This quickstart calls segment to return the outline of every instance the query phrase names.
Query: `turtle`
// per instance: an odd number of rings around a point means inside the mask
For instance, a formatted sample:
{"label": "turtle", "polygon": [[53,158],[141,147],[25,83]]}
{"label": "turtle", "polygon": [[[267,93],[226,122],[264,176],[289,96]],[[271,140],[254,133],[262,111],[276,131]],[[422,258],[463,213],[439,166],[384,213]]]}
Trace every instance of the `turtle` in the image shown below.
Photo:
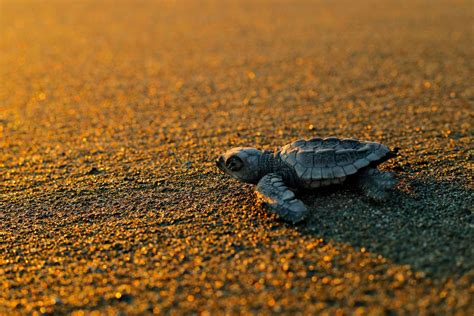
{"label": "turtle", "polygon": [[244,183],[256,184],[256,193],[258,200],[285,221],[295,223],[305,220],[309,212],[308,208],[302,201],[298,199],[290,188],[295,189],[313,190],[323,187],[341,184],[347,182],[358,188],[370,198],[376,201],[386,201],[390,196],[397,182],[394,174],[376,169],[380,164],[392,158],[397,156],[399,148],[390,149],[386,146],[376,142],[364,141],[353,139],[341,139],[333,136],[325,138],[316,137],[306,140],[298,140],[272,151],[246,147],[237,147],[231,149],[219,156],[216,162],[218,169]]}

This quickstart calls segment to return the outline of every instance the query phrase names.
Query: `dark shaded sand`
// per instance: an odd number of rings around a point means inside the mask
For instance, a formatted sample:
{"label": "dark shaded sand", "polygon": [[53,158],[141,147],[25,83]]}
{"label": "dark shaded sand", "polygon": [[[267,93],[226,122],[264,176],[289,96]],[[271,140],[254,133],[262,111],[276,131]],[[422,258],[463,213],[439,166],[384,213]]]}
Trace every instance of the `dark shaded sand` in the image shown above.
{"label": "dark shaded sand", "polygon": [[[474,238],[472,171],[473,74],[473,5],[471,1],[373,1],[369,2],[309,1],[242,2],[160,1],[46,1],[1,1],[0,133],[0,313],[124,312],[134,314],[147,312],[258,313],[308,314],[317,312],[335,314],[473,314]],[[333,135],[373,140],[402,148],[400,157],[383,165],[383,169],[397,172],[402,182],[393,200],[378,206],[349,188],[331,189],[312,194],[297,193],[314,210],[308,222],[297,226],[285,224],[255,205],[252,185],[243,185],[218,172],[213,162],[218,154],[232,146],[245,145],[272,148],[298,138]]]}

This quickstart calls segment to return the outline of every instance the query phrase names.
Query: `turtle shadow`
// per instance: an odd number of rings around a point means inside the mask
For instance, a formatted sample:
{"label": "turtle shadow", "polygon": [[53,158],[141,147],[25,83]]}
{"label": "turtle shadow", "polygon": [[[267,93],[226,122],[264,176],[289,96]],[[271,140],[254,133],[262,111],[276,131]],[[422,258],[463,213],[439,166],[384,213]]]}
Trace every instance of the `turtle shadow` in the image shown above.
{"label": "turtle shadow", "polygon": [[474,221],[473,204],[474,190],[451,182],[440,182],[432,179],[403,181],[400,190],[395,191],[391,199],[386,202],[376,204],[351,188],[345,187],[340,190],[323,190],[317,193],[300,192],[299,196],[311,209],[311,214],[305,222],[298,227],[302,234],[307,234],[346,243],[357,248],[364,248],[371,252],[380,254],[398,264],[407,264],[417,271],[421,271],[432,277],[439,278],[463,274],[474,269]]}

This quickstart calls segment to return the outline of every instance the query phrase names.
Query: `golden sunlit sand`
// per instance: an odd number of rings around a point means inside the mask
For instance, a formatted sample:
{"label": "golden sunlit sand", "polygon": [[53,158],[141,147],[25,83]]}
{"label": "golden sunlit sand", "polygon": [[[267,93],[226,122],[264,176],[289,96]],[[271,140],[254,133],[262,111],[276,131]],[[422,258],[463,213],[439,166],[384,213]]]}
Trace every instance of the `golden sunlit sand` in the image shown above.
{"label": "golden sunlit sand", "polygon": [[[222,313],[312,315],[473,314],[474,243],[472,173],[473,38],[471,1],[183,1],[0,1],[0,8],[0,314],[86,314],[94,312],[135,314],[156,313],[217,315]],[[384,170],[396,172],[401,180],[396,196],[385,204],[374,204],[349,188],[321,190],[315,193],[297,193],[313,211],[307,222],[296,226],[283,223],[256,204],[252,186],[236,182],[216,169],[214,161],[219,154],[235,145],[270,149],[297,139],[331,135],[379,141],[391,147],[401,147],[400,157],[384,164]]]}

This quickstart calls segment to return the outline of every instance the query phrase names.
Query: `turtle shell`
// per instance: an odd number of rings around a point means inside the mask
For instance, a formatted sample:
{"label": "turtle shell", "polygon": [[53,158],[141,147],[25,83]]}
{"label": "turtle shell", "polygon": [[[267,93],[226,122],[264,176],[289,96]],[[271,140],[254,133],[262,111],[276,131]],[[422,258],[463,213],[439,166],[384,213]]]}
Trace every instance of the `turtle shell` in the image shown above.
{"label": "turtle shell", "polygon": [[372,163],[376,163],[383,160],[384,156],[391,151],[389,148],[381,144],[374,142],[367,142],[351,139],[339,139],[335,137],[329,137],[324,139],[320,138],[315,138],[308,140],[298,140],[281,148],[280,153],[280,158],[286,163],[294,169],[299,180],[307,186],[312,187],[316,187],[343,182],[347,176],[357,173],[361,169]]}

